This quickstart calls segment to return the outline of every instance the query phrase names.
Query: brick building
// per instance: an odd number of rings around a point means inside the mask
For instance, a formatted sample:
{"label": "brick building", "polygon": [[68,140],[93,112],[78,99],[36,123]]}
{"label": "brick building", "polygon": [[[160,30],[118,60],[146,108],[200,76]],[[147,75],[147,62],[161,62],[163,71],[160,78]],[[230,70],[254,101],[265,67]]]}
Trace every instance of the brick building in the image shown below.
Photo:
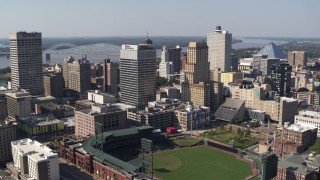
{"label": "brick building", "polygon": [[124,110],[115,105],[108,105],[94,104],[90,109],[86,109],[80,110],[75,111],[75,135],[84,137],[90,135],[95,135],[96,133],[96,123],[99,123],[103,125],[103,131],[108,131],[127,128],[127,114],[126,110]]}
{"label": "brick building", "polygon": [[303,124],[294,124],[289,127],[284,129],[282,134],[280,135],[283,136],[282,141],[281,138],[277,139],[275,146],[275,154],[280,157],[283,157],[289,154],[294,153],[301,153],[307,150],[310,146],[314,144],[317,138],[317,128],[314,126]]}

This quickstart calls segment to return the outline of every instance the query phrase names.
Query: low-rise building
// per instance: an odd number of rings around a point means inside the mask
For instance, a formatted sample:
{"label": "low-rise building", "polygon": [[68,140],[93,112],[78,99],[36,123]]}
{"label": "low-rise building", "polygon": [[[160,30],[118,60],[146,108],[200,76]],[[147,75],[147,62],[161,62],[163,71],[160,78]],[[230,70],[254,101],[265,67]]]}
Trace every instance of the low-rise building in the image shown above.
{"label": "low-rise building", "polygon": [[240,80],[244,79],[243,78],[242,73],[240,72],[225,72],[221,73],[221,79],[220,81],[225,85],[223,86],[227,86],[229,83],[234,82]]}
{"label": "low-rise building", "polygon": [[300,123],[310,125],[312,125],[318,128],[318,135],[316,136],[320,137],[320,112],[305,110],[307,111],[299,111],[299,114],[295,116],[294,122],[296,123]]}
{"label": "low-rise building", "polygon": [[55,118],[52,114],[38,114],[40,115],[23,116],[17,117],[16,121],[18,125],[18,128],[26,133],[31,136],[35,136],[43,134],[48,134],[62,132],[64,129],[64,122],[60,120]]}
{"label": "low-rise building", "polygon": [[227,98],[225,102],[225,103],[222,104],[215,113],[215,118],[220,120],[227,121],[231,121],[235,119],[240,119],[244,118],[245,114],[245,109],[244,104],[245,104],[244,100],[239,99]]}
{"label": "low-rise building", "polygon": [[276,140],[275,147],[274,151],[277,156],[282,157],[292,153],[301,153],[307,150],[310,146],[314,144],[317,138],[317,128],[314,126],[303,124],[293,124],[289,127],[283,129],[283,132],[281,132],[281,137]]}
{"label": "low-rise building", "polygon": [[30,93],[23,89],[19,89],[15,92],[8,93],[6,94],[7,102],[7,107],[8,117],[14,119],[17,117],[15,116],[29,116],[31,113],[31,101],[32,95],[31,97]]}
{"label": "low-rise building", "polygon": [[60,180],[60,175],[58,158],[58,154],[52,152],[52,150],[44,145],[36,141],[29,139],[21,139],[23,140],[12,141],[11,144],[13,160],[13,163],[7,163],[7,168],[13,175],[17,179],[21,179],[26,180],[24,179],[45,180],[43,179]]}
{"label": "low-rise building", "polygon": [[203,127],[204,125],[208,125],[210,122],[210,109],[209,107],[201,106],[196,106],[194,107],[190,105],[182,108],[180,108],[175,110],[175,116],[177,120],[178,124],[178,128],[182,130],[183,131],[195,130],[196,129],[199,127]]}
{"label": "low-rise building", "polygon": [[278,168],[277,175],[274,180],[283,180],[294,179],[305,180],[318,179],[319,175],[318,171],[320,167],[320,159],[319,155],[315,156],[311,156],[300,154],[290,154],[283,159],[279,159],[278,164]]}
{"label": "low-rise building", "polygon": [[88,91],[88,100],[99,104],[114,103],[118,102],[117,101],[116,97],[113,95],[107,93],[103,93],[98,90],[94,90],[96,91]]}
{"label": "low-rise building", "polygon": [[[103,105],[99,104],[94,104],[96,105],[92,105],[90,109],[76,110],[75,113],[75,135],[85,137],[89,135],[95,135],[97,130],[98,131],[108,131],[127,128],[128,123],[127,122],[127,111],[123,109],[116,105],[112,104]],[[97,123],[102,126],[100,127],[96,127]],[[99,128],[103,128],[104,129],[99,129]]]}
{"label": "low-rise building", "polygon": [[296,98],[301,100],[305,100],[309,105],[320,105],[320,97],[319,93],[315,92],[297,92],[296,94]]}

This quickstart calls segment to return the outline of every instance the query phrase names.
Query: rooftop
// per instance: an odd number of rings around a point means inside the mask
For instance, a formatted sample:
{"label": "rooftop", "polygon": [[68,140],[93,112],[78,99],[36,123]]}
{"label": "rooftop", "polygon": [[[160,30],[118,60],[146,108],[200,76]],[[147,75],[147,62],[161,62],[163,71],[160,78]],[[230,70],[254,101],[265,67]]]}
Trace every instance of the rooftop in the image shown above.
{"label": "rooftop", "polygon": [[299,111],[299,115],[296,116],[307,116],[311,117],[320,116],[320,112],[307,110],[302,110],[304,111]]}
{"label": "rooftop", "polygon": [[55,153],[53,153],[51,149],[44,145],[43,145],[37,141],[32,140],[27,138],[28,139],[23,139],[11,142],[12,147],[18,148],[19,149],[19,153],[24,155],[28,155],[28,156],[36,161],[43,161],[52,158],[57,157],[59,156]]}
{"label": "rooftop", "polygon": [[55,118],[54,118],[52,114],[43,114],[39,115],[35,115],[22,117],[18,117],[17,119],[18,123],[24,123],[30,126],[42,126],[47,125],[54,124],[62,122],[62,121]]}
{"label": "rooftop", "polygon": [[315,126],[311,125],[309,125],[300,123],[298,124],[293,124],[289,127],[286,129],[296,131],[303,132],[307,131],[311,129],[317,129]]}

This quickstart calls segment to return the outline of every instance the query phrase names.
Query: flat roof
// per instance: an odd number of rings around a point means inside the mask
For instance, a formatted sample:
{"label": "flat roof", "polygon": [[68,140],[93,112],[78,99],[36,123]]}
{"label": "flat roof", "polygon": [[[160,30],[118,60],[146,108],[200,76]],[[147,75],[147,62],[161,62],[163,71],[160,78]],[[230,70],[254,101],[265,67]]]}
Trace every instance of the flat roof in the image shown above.
{"label": "flat roof", "polygon": [[55,153],[53,153],[51,149],[46,146],[42,144],[37,141],[26,138],[27,139],[23,139],[11,142],[12,147],[18,148],[20,154],[27,155],[36,161],[43,161],[54,157],[58,157],[59,156]]}
{"label": "flat roof", "polygon": [[298,124],[293,124],[289,127],[286,129],[300,132],[304,132],[312,129],[317,129],[317,127],[312,125],[300,123],[296,123]]}

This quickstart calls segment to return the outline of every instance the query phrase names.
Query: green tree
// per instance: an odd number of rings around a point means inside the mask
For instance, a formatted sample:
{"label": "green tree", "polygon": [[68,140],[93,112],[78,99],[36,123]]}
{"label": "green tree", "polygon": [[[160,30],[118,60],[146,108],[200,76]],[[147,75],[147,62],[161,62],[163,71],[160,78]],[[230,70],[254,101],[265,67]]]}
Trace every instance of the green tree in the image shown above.
{"label": "green tree", "polygon": [[263,82],[265,84],[272,84],[272,79],[267,77],[266,77]]}
{"label": "green tree", "polygon": [[238,128],[237,130],[237,134],[240,134],[238,135],[242,134],[242,132],[241,128]]}
{"label": "green tree", "polygon": [[305,88],[306,87],[302,87],[300,88],[299,88],[297,92],[309,92],[309,89]]}
{"label": "green tree", "polygon": [[245,134],[245,136],[250,136],[251,134],[250,130],[248,129],[246,129]]}
{"label": "green tree", "polygon": [[314,90],[317,92],[320,92],[320,86],[316,86]]}
{"label": "green tree", "polygon": [[316,140],[315,144],[310,147],[310,151],[315,153],[315,155],[320,154],[320,140]]}
{"label": "green tree", "polygon": [[168,82],[166,78],[161,77],[157,76],[156,79],[157,87],[163,86],[167,86],[168,84]]}

